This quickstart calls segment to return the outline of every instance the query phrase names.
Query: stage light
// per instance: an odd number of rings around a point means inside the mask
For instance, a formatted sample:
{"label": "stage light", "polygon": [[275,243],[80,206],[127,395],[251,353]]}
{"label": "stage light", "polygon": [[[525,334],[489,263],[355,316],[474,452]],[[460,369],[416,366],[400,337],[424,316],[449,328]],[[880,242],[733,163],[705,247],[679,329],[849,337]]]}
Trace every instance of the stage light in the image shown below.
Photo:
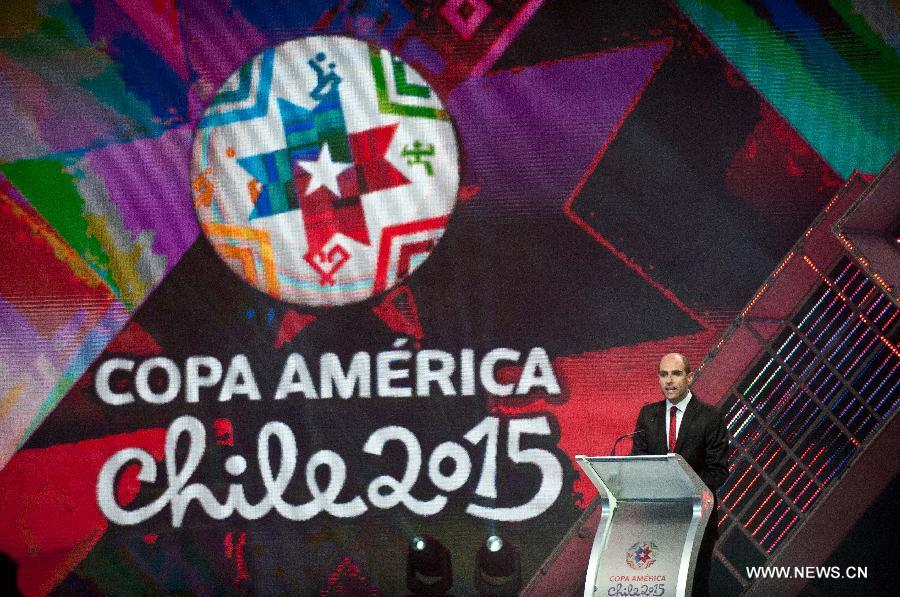
{"label": "stage light", "polygon": [[496,535],[491,535],[483,544],[478,551],[475,582],[476,589],[480,595],[492,597],[507,597],[517,595],[522,586],[521,559],[518,550],[509,543]]}
{"label": "stage light", "polygon": [[407,560],[407,587],[413,594],[433,596],[444,595],[451,589],[453,584],[451,558],[449,550],[431,536],[425,535],[418,535],[413,537],[409,545]]}
{"label": "stage light", "polygon": [[501,538],[497,536],[490,536],[486,542],[486,546],[489,552],[497,552],[501,550],[503,546],[503,542]]}

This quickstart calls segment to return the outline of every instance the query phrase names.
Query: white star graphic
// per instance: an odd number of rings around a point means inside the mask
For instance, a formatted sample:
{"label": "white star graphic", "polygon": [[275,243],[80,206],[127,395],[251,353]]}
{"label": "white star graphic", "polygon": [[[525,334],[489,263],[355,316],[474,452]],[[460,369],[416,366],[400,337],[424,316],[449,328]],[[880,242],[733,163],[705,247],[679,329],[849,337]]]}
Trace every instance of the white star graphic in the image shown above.
{"label": "white star graphic", "polygon": [[315,161],[298,160],[298,165],[311,175],[311,179],[307,188],[307,195],[312,193],[322,186],[324,186],[333,192],[335,195],[340,196],[340,192],[337,180],[337,176],[350,166],[351,163],[333,161],[331,157],[330,150],[326,141],[323,145],[317,160]]}

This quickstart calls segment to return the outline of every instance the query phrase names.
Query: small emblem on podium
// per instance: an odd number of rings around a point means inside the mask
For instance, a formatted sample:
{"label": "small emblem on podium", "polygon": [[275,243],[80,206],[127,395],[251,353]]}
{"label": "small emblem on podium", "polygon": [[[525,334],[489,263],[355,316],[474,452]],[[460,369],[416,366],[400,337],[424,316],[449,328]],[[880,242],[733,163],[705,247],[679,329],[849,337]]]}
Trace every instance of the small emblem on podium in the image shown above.
{"label": "small emblem on podium", "polygon": [[649,568],[656,562],[657,546],[651,542],[647,543],[641,542],[637,542],[629,548],[626,552],[625,562],[631,569],[642,570]]}

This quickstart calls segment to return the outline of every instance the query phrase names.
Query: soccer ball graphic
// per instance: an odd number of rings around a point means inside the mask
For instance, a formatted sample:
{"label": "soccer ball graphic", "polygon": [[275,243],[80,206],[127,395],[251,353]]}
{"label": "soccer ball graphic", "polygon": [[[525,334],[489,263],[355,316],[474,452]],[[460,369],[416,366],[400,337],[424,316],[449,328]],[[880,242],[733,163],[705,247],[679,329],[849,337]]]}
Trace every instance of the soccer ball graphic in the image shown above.
{"label": "soccer ball graphic", "polygon": [[333,306],[362,301],[396,285],[424,261],[440,239],[456,200],[459,183],[459,155],[455,132],[442,103],[430,86],[408,65],[384,49],[344,36],[315,36],[283,43],[252,58],[226,80],[200,121],[195,134],[191,165],[195,208],[203,232],[224,262],[244,280],[275,298],[307,306]]}

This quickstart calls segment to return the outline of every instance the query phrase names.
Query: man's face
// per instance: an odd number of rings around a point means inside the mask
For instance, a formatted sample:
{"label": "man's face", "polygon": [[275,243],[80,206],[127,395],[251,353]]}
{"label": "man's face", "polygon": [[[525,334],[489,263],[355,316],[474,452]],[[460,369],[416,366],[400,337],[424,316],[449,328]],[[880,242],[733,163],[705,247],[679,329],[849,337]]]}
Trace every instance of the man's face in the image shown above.
{"label": "man's face", "polygon": [[670,354],[663,357],[659,366],[659,384],[664,397],[674,404],[680,402],[686,395],[693,378],[693,373],[686,373],[685,368],[685,363],[679,354]]}

